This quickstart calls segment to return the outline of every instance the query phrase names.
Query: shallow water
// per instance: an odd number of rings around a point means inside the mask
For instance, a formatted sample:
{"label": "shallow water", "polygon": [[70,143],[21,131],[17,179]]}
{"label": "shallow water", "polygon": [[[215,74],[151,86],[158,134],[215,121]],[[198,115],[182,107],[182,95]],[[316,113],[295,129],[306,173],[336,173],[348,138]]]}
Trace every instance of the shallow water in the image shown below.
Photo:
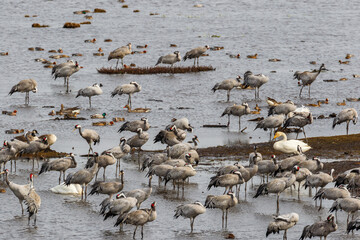
{"label": "shallow water", "polygon": [[[116,116],[131,120],[147,116],[153,128],[148,131],[152,139],[172,118],[188,117],[201,141],[200,147],[228,144],[241,144],[268,141],[268,133],[261,130],[252,131],[257,123],[245,121],[259,115],[249,115],[242,118],[242,128],[247,127],[244,133],[238,133],[238,120],[232,117],[230,130],[202,128],[204,124],[226,124],[227,119],[219,117],[227,106],[245,101],[253,108],[257,102],[253,100],[254,92],[249,90],[233,90],[230,103],[225,102],[226,92],[211,93],[211,89],[216,82],[242,74],[247,70],[268,75],[271,80],[260,90],[262,116],[266,116],[267,111],[265,97],[269,96],[281,101],[291,99],[299,106],[306,103],[315,103],[317,99],[330,98],[330,103],[319,108],[312,108],[313,115],[336,113],[345,107],[336,106],[336,102],[340,102],[347,97],[358,97],[358,79],[351,76],[359,70],[356,51],[359,47],[357,27],[359,4],[335,1],[280,1],[276,2],[250,1],[231,1],[201,2],[204,8],[194,8],[194,1],[133,1],[128,3],[129,9],[121,8],[122,4],[115,1],[71,1],[65,0],[60,3],[56,1],[29,1],[15,2],[7,1],[2,4],[2,29],[0,51],[8,51],[10,56],[0,56],[1,74],[0,82],[1,110],[19,110],[16,117],[0,115],[1,137],[9,140],[13,135],[5,135],[4,130],[12,128],[36,129],[41,133],[55,133],[59,140],[51,147],[57,151],[72,152],[78,155],[87,152],[87,143],[75,132],[71,132],[75,123],[98,131],[101,136],[101,144],[93,149],[99,152],[117,144],[121,136],[130,137],[133,133],[126,132],[120,136],[117,132],[121,122],[109,127],[91,127],[92,120],[78,121],[53,121],[44,105],[54,105],[58,111],[62,102],[66,107],[80,106],[82,110],[79,116],[89,118],[90,114],[106,112],[109,119]],[[90,237],[112,239],[119,235],[112,221],[103,222],[98,215],[98,204],[103,197],[89,197],[89,203],[80,203],[75,197],[53,195],[49,190],[57,181],[57,173],[49,173],[36,178],[36,187],[43,200],[37,229],[27,227],[25,217],[18,218],[20,208],[18,202],[10,191],[0,196],[0,205],[6,206],[1,215],[2,229],[9,229],[1,236],[16,238],[46,238],[50,233],[60,239],[68,237],[86,238]],[[173,209],[179,204],[196,200],[204,201],[207,194],[206,188],[213,166],[199,168],[198,175],[191,180],[191,184],[185,191],[185,200],[175,198],[176,194],[155,193],[144,205],[148,206],[152,200],[158,201],[158,219],[144,228],[147,238],[221,238],[227,234],[220,229],[221,211],[209,209],[206,214],[196,219],[194,235],[188,235],[189,220],[172,220]],[[224,46],[224,50],[207,52],[211,55],[200,59],[201,65],[212,65],[216,71],[193,74],[133,75],[103,75],[97,73],[96,68],[115,66],[115,60],[107,62],[107,54],[114,49],[129,42],[134,46],[148,44],[147,54],[126,56],[124,61],[127,65],[132,62],[139,66],[152,66],[160,56],[179,50],[182,56],[191,48],[207,44],[211,46]],[[262,239],[275,208],[275,196],[251,199],[252,191],[247,200],[230,211],[228,229],[238,237]],[[67,56],[79,51],[83,57],[74,57],[84,68],[70,78],[71,94],[64,94],[63,79],[53,80],[49,71],[33,59],[53,55],[47,50],[62,48]],[[281,214],[293,211],[300,213],[300,222],[289,233],[289,240],[299,236],[303,226],[318,220],[318,213],[314,210],[312,200],[305,196],[300,204],[289,195],[283,195],[281,205]],[[133,107],[150,107],[152,111],[146,114],[129,114],[123,108],[127,100],[125,96],[111,98],[110,93],[116,86],[136,80],[142,87],[142,91],[133,95]],[[323,62],[329,71],[321,73],[311,88],[311,99],[299,99],[297,81],[292,79],[293,71],[318,69]],[[38,83],[38,94],[30,93],[30,107],[24,107],[24,94],[6,95],[13,85],[25,78],[34,78]],[[306,128],[308,136],[326,136],[346,133],[344,125],[331,129],[332,119],[316,120],[312,125]],[[89,110],[88,99],[81,97],[74,99],[78,89],[88,86],[96,82],[103,83],[104,94],[93,98],[93,108]],[[126,173],[127,189],[139,187],[147,181],[142,173],[138,173],[134,163],[129,162],[122,165]],[[67,21],[79,22],[87,21],[83,15],[74,15],[73,11],[85,9],[92,10],[97,7],[106,9],[108,13],[88,13],[93,16],[92,25],[83,25],[77,29],[63,29],[63,24]],[[31,164],[19,164],[19,170],[10,178],[17,183],[25,183]],[[338,60],[343,60],[347,53],[356,54],[349,65],[339,65]],[[330,235],[329,239],[345,238],[343,224],[336,234]],[[147,149],[163,149],[162,144],[149,142],[142,148]],[[92,54],[101,46],[106,56],[96,58]],[[31,28],[31,24],[36,22],[42,24],[50,24],[49,28]],[[129,226],[121,236],[130,239],[133,228]],[[339,79],[344,76],[350,80],[328,83],[324,79]],[[39,46],[46,49],[42,52],[31,52],[28,48]],[[241,55],[241,59],[232,59],[227,56],[227,52]],[[246,55],[259,53],[259,59],[247,59]],[[85,39],[97,38],[97,43],[84,43]],[[346,106],[358,108],[358,102],[348,102]],[[350,125],[350,133],[357,133],[357,126]],[[280,58],[282,62],[269,62],[268,58]],[[192,65],[192,60],[177,64],[184,66]],[[37,14],[38,17],[23,18],[25,14]],[[221,188],[209,192],[216,194],[222,193]],[[80,159],[79,168],[84,166],[85,159]],[[322,220],[327,216],[326,211],[321,211]],[[179,48],[169,48],[171,43],[177,44]],[[158,12],[157,16],[150,16],[149,12]],[[109,167],[108,176],[115,175]],[[112,38],[113,42],[103,42],[107,38]],[[316,61],[318,65],[310,65],[309,61]],[[182,111],[176,107],[191,107]],[[148,99],[158,99],[164,102],[155,102]],[[302,94],[307,97],[307,87]],[[270,240],[280,236],[269,236]]]}

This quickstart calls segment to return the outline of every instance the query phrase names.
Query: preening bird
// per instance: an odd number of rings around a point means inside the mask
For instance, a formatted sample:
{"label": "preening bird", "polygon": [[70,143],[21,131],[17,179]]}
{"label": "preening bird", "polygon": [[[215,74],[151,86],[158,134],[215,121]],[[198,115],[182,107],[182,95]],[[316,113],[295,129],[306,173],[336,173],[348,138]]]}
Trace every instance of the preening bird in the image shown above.
{"label": "preening bird", "polygon": [[327,236],[332,232],[336,231],[338,227],[334,220],[334,216],[332,215],[333,214],[329,215],[325,221],[321,221],[314,223],[315,224],[305,226],[303,230],[302,234],[299,240],[303,240],[307,238],[311,238],[317,236],[321,238],[324,237],[324,240],[326,240]]}
{"label": "preening bird", "polygon": [[170,54],[163,56],[160,57],[155,65],[156,66],[161,63],[164,64],[170,64],[172,68],[174,63],[175,64],[177,62],[181,61],[181,57],[179,51],[176,51],[172,54]]}
{"label": "preening bird", "polygon": [[194,59],[194,67],[197,59],[197,66],[199,66],[199,57],[207,51],[207,50],[211,48],[207,45],[203,46],[205,47],[198,47],[191,50],[187,52],[186,53],[183,59],[185,62],[188,59]]}
{"label": "preening bird", "polygon": [[98,95],[101,95],[103,92],[104,91],[100,88],[104,85],[100,84],[102,83],[98,84],[96,83],[91,86],[79,90],[77,95],[76,98],[80,96],[87,97],[89,98],[89,103],[91,109],[91,97]]}
{"label": "preening bird", "polygon": [[214,87],[212,89],[213,92],[215,92],[218,90],[226,90],[227,92],[227,102],[229,102],[230,98],[230,93],[233,88],[241,86],[241,82],[242,78],[239,76],[238,75],[236,79],[226,79],[219,83],[216,83]]}
{"label": "preening bird", "polygon": [[299,220],[299,216],[298,214],[293,212],[293,213],[286,214],[275,217],[274,216],[274,221],[270,222],[267,229],[266,236],[267,237],[272,233],[278,233],[282,230],[284,230],[283,240],[286,240],[287,238],[287,230],[296,225]]}
{"label": "preening bird", "polygon": [[79,134],[86,140],[89,145],[88,157],[90,153],[91,150],[93,154],[94,152],[92,148],[92,144],[94,143],[94,145],[101,143],[100,142],[100,138],[99,134],[95,131],[90,129],[84,129],[83,131],[81,125],[75,125],[73,132],[74,131],[77,129],[79,129]]}
{"label": "preening bird", "polygon": [[175,125],[178,129],[185,130],[189,131],[187,132],[192,132],[194,127],[190,125],[188,118],[184,117],[179,119],[173,118],[171,120],[172,123],[166,127],[167,129],[171,126]]}
{"label": "preening bird", "polygon": [[28,105],[29,103],[29,92],[31,91],[34,93],[38,92],[37,91],[37,83],[35,80],[31,79],[24,79],[26,80],[22,80],[17,84],[13,86],[9,93],[9,95],[11,95],[16,92],[24,92],[26,93],[25,98],[25,105]]}
{"label": "preening bird", "polygon": [[176,220],[179,216],[183,216],[185,218],[189,218],[190,220],[191,234],[193,231],[193,227],[195,219],[197,216],[206,212],[206,209],[200,202],[196,201],[196,202],[188,204],[184,204],[180,205],[176,208],[174,217]]}
{"label": "preening bird", "polygon": [[[325,66],[326,65],[322,64],[319,69],[318,71],[312,72],[307,71],[303,72],[297,71],[294,73],[294,79],[298,79],[298,84],[302,86],[300,90],[299,96],[301,99],[301,94],[303,89],[305,86],[309,86],[309,99],[310,97],[310,88],[311,84],[315,81],[317,77],[324,68],[325,70]],[[301,85],[300,83],[301,80]]]}
{"label": "preening bird", "polygon": [[124,186],[124,172],[120,170],[120,174],[121,178],[120,182],[109,182],[97,181],[92,185],[91,186],[92,188],[89,194],[89,195],[100,194],[106,194],[109,196],[108,199],[111,199],[113,195],[121,191],[123,191],[122,190]]}
{"label": "preening bird", "polygon": [[131,102],[131,98],[132,94],[136,93],[137,92],[141,91],[141,86],[136,82],[131,82],[128,84],[124,84],[115,88],[111,94],[111,97],[113,97],[116,95],[120,95],[127,94],[128,96],[128,100],[127,104],[132,108]]}
{"label": "preening bird", "polygon": [[284,114],[286,117],[290,112],[294,112],[297,108],[297,106],[290,100],[289,100],[284,103],[279,104],[275,106],[271,106],[269,109],[268,114],[268,116],[275,114]]}
{"label": "preening bird", "polygon": [[357,111],[353,108],[348,108],[343,110],[334,118],[332,128],[334,129],[336,125],[346,122],[346,133],[348,136],[349,125],[350,121],[353,121],[354,126],[357,123],[358,117]]}
{"label": "preening bird", "polygon": [[116,68],[118,67],[118,63],[120,58],[121,60],[122,67],[124,67],[123,60],[123,58],[127,55],[131,54],[131,43],[129,43],[125,46],[121,46],[123,47],[118,48],[111,52],[110,53],[108,57],[108,61],[110,61],[112,59],[117,59]]}

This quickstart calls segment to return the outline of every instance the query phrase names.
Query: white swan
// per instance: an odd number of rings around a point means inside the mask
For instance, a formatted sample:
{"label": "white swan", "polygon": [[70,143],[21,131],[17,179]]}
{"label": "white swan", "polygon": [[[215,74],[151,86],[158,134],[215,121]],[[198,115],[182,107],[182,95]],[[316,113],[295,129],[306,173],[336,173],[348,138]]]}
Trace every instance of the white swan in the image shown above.
{"label": "white swan", "polygon": [[303,153],[311,149],[311,147],[307,144],[302,141],[298,140],[287,140],[287,137],[285,133],[277,131],[274,137],[274,139],[275,139],[282,136],[284,138],[283,139],[274,143],[273,147],[274,149],[284,153],[287,153],[300,154],[297,148],[298,144],[301,148]]}
{"label": "white swan", "polygon": [[77,195],[81,195],[82,191],[82,189],[80,185],[78,184],[71,184],[68,186],[65,185],[64,182],[50,189],[53,193],[68,195],[69,194]]}

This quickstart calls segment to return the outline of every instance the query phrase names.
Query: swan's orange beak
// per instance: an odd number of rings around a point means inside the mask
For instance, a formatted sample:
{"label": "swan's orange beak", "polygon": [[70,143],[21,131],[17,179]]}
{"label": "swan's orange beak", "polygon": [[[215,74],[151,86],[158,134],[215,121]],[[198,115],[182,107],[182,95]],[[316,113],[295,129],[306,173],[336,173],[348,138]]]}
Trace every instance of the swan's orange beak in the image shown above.
{"label": "swan's orange beak", "polygon": [[281,135],[277,132],[274,136],[273,140],[274,139],[275,139]]}

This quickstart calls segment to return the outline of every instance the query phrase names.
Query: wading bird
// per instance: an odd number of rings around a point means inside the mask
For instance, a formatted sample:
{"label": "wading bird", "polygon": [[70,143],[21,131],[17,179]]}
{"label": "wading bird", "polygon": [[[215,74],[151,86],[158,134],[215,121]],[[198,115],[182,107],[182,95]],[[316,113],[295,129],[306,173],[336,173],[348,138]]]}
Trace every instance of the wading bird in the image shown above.
{"label": "wading bird", "polygon": [[37,91],[37,83],[35,80],[31,79],[24,79],[26,80],[22,80],[17,84],[13,86],[9,93],[9,95],[11,95],[16,92],[24,92],[26,93],[25,100],[25,105],[28,105],[29,103],[29,92],[31,91],[34,93],[38,92]]}
{"label": "wading bird", "polygon": [[203,46],[205,47],[198,47],[191,50],[187,52],[186,53],[183,59],[185,62],[188,59],[194,59],[194,67],[197,59],[197,66],[199,66],[199,57],[207,51],[207,50],[211,48],[207,45]]}
{"label": "wading bird", "polygon": [[75,125],[73,132],[74,131],[77,129],[79,129],[79,134],[86,140],[89,145],[88,157],[90,153],[91,150],[93,154],[94,152],[92,148],[92,144],[94,143],[94,145],[101,143],[100,142],[100,138],[99,134],[95,131],[90,129],[86,129],[82,130],[82,127],[79,125]]}
{"label": "wading bird", "polygon": [[230,115],[237,116],[239,117],[239,130],[241,130],[241,124],[240,122],[241,116],[245,115],[250,113],[250,109],[247,103],[243,103],[240,105],[235,105],[226,108],[222,114],[221,117],[225,116],[223,115],[228,115],[228,120],[227,127],[231,126],[230,125]]}
{"label": "wading bird", "polygon": [[80,96],[87,97],[89,98],[89,103],[91,109],[91,97],[98,95],[101,95],[103,92],[104,91],[100,88],[104,85],[100,84],[102,83],[98,84],[96,83],[91,86],[79,90],[77,95],[76,98]]}
{"label": "wading bird", "polygon": [[[299,97],[301,97],[301,95],[302,91],[305,86],[309,86],[309,92],[308,90],[309,97],[310,99],[310,88],[311,84],[315,81],[318,75],[320,74],[321,70],[325,69],[325,65],[323,64],[322,64],[319,69],[318,71],[312,72],[307,71],[303,72],[297,71],[294,73],[294,79],[298,79],[298,84],[302,86],[300,90]],[[300,83],[301,80],[301,85]]]}
{"label": "wading bird", "polygon": [[180,205],[176,208],[174,217],[176,220],[179,216],[183,216],[185,218],[189,218],[190,220],[191,234],[193,231],[193,227],[195,219],[197,216],[206,212],[206,209],[200,202],[196,201],[196,202],[188,204],[184,204]]}
{"label": "wading bird", "polygon": [[353,121],[354,126],[357,123],[358,117],[357,111],[353,108],[348,108],[343,110],[334,118],[332,128],[334,129],[336,125],[346,122],[346,134],[348,135],[350,121]]}
{"label": "wading bird", "polygon": [[120,95],[127,94],[128,96],[128,100],[127,104],[132,108],[131,99],[132,94],[136,93],[141,91],[141,87],[138,83],[134,82],[130,82],[129,84],[124,84],[115,88],[111,94],[111,97],[113,97],[116,95]]}
{"label": "wading bird", "polygon": [[156,66],[161,63],[164,64],[170,64],[172,68],[174,63],[175,64],[177,62],[181,61],[181,57],[179,51],[176,51],[172,54],[170,54],[163,56],[160,57],[155,65]]}
{"label": "wading bird", "polygon": [[231,101],[230,100],[230,93],[233,88],[241,86],[241,79],[243,79],[239,76],[238,75],[236,79],[228,79],[221,81],[223,82],[217,83],[216,83],[214,87],[212,89],[213,92],[215,92],[218,90],[226,90],[227,92],[227,102]]}
{"label": "wading bird", "polygon": [[255,75],[250,71],[248,71],[244,73],[244,84],[243,84],[245,88],[250,86],[250,87],[254,88],[255,92],[255,99],[259,99],[260,98],[259,95],[260,88],[261,86],[269,81],[269,77],[266,76],[262,74]]}
{"label": "wading bird", "polygon": [[118,48],[111,52],[110,53],[108,57],[108,61],[110,61],[112,59],[117,59],[116,68],[118,67],[118,63],[120,58],[121,60],[122,67],[124,67],[123,60],[123,58],[127,55],[131,54],[131,43],[129,43],[125,46],[121,46],[123,47]]}

